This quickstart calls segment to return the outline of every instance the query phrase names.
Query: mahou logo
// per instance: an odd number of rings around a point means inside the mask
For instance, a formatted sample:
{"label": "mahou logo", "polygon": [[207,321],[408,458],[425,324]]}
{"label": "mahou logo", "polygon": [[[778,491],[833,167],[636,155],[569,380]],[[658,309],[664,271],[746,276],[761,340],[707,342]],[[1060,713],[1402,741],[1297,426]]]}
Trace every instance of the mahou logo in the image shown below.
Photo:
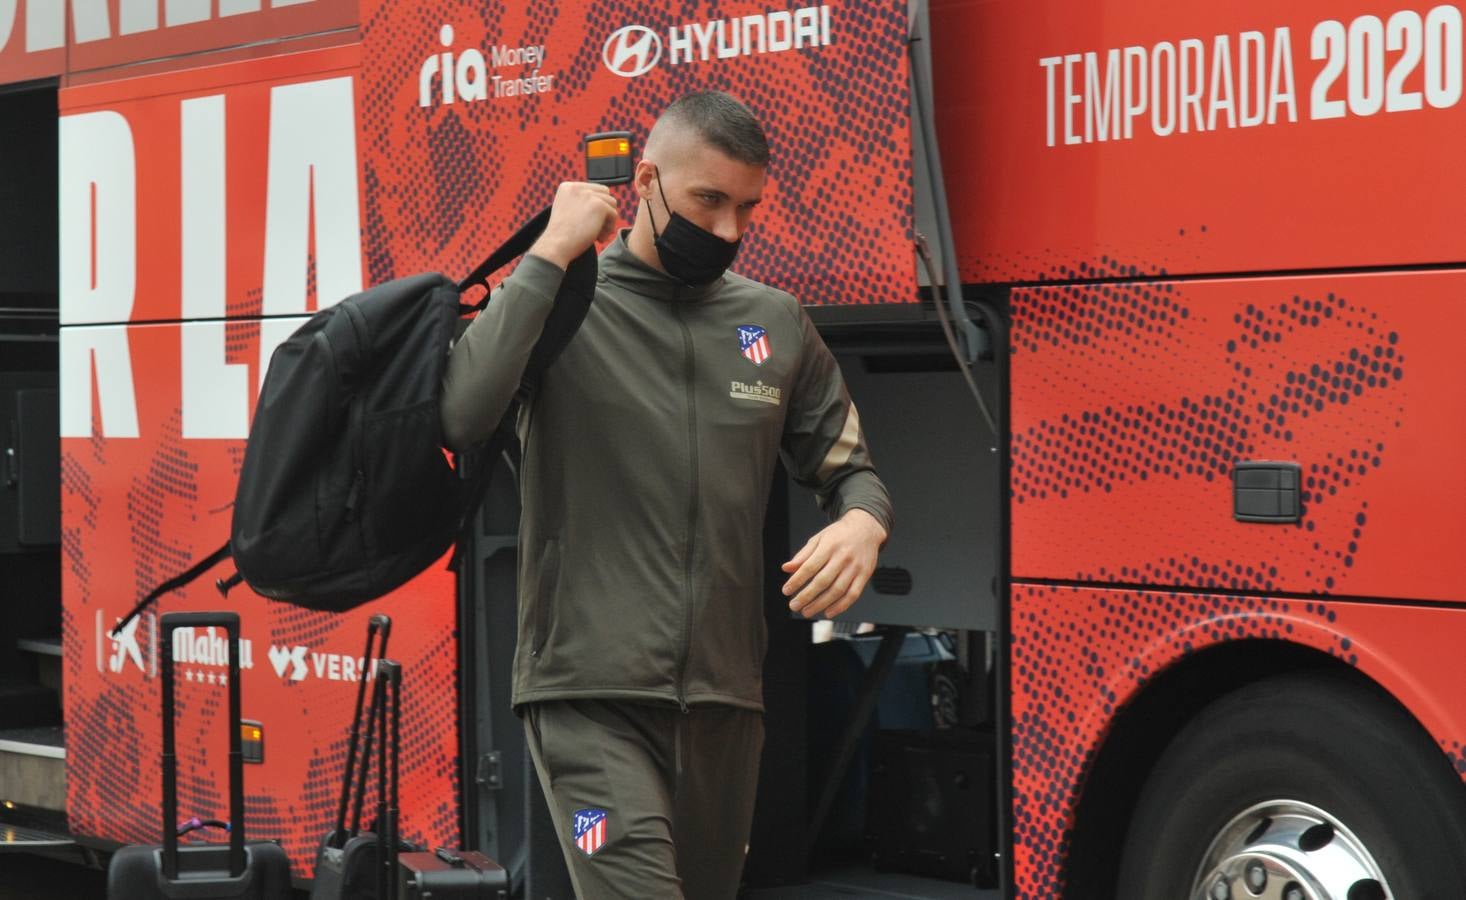
{"label": "mahou logo", "polygon": [[603,62],[614,74],[628,78],[640,76],[653,68],[660,60],[662,49],[662,40],[654,30],[642,25],[627,25],[610,34],[603,48]]}

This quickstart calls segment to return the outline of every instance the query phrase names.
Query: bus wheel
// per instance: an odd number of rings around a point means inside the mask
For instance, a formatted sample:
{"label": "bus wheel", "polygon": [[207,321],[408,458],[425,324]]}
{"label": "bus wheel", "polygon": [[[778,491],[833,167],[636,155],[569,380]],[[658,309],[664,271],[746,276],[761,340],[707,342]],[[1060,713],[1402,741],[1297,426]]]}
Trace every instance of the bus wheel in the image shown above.
{"label": "bus wheel", "polygon": [[1143,787],[1125,841],[1116,896],[1136,900],[1461,900],[1466,894],[1466,789],[1442,753],[1416,722],[1380,692],[1328,671],[1277,676],[1246,686],[1210,704],[1183,729],[1165,751]]}

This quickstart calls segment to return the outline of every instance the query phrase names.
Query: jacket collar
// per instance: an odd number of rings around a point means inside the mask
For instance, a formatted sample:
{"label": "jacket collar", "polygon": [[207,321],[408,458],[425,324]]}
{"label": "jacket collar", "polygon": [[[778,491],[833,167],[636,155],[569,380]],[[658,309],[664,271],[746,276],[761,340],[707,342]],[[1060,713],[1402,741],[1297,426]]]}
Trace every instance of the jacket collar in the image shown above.
{"label": "jacket collar", "polygon": [[600,256],[600,276],[638,295],[664,301],[690,302],[704,299],[720,287],[726,275],[720,277],[708,285],[688,286],[646,264],[631,251],[627,243],[628,229],[623,229]]}

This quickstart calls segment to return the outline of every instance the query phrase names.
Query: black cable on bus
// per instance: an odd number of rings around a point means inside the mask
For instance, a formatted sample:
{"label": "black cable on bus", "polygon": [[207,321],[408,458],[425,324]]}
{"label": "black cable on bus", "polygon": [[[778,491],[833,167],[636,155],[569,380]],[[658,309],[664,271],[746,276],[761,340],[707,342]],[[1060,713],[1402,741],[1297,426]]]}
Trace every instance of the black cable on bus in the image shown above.
{"label": "black cable on bus", "polygon": [[[980,356],[983,337],[967,314],[961,295],[961,281],[956,262],[955,243],[952,235],[935,129],[925,99],[932,94],[917,53],[917,44],[923,39],[918,30],[920,3],[912,3],[909,22],[908,45],[914,125],[920,128],[934,211],[939,249],[942,255],[944,278],[937,278],[925,239],[917,232],[916,248],[926,268],[934,296],[936,309],[948,344],[994,438],[1002,441],[998,425],[976,383],[970,369]],[[943,308],[940,293],[945,293],[947,309]]]}

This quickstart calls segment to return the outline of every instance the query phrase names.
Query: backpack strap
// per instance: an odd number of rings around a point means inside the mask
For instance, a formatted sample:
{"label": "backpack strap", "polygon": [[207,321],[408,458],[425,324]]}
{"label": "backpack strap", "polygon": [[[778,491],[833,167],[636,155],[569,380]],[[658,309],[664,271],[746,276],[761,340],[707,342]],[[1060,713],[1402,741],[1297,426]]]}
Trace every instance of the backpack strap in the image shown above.
{"label": "backpack strap", "polygon": [[[553,305],[530,355],[513,400],[488,442],[472,454],[477,465],[467,480],[471,482],[461,520],[460,534],[448,565],[450,571],[458,571],[465,539],[472,533],[472,525],[487,493],[495,460],[515,437],[514,424],[520,409],[532,399],[546,371],[577,333],[594,299],[598,269],[598,258],[593,245],[571,262],[556,294]],[[460,284],[460,290],[485,282],[488,275],[528,249],[548,221],[548,207],[524,226]],[[487,294],[475,306],[459,308],[464,312],[482,310],[490,300]]]}
{"label": "backpack strap", "polygon": [[193,581],[213,566],[232,555],[230,544],[226,543],[182,573],[162,583],[137,603],[134,607],[111,632],[112,636],[117,637],[125,627],[149,605],[162,595],[185,586]]}
{"label": "backpack strap", "polygon": [[574,337],[584,320],[594,298],[598,269],[598,259],[593,246],[586,250],[568,266],[540,335],[531,352],[516,397],[522,406],[533,396],[544,373]]}
{"label": "backpack strap", "polygon": [[[475,286],[487,287],[487,277],[515,258],[524,254],[543,231],[548,223],[552,207],[546,207],[522,226],[462,281],[457,286],[460,294]],[[489,300],[487,293],[477,304],[461,307],[461,313],[483,311]]]}
{"label": "backpack strap", "polygon": [[[592,247],[587,249],[569,265],[541,334],[532,351],[516,398],[522,402],[532,395],[542,374],[570,341],[578,330],[593,299],[598,268],[596,252]],[[457,285],[460,294],[475,286],[488,287],[487,280],[491,274],[528,251],[548,223],[552,208],[546,207],[521,227]],[[460,314],[483,311],[489,302],[491,296],[487,293],[476,304],[460,304]]]}

